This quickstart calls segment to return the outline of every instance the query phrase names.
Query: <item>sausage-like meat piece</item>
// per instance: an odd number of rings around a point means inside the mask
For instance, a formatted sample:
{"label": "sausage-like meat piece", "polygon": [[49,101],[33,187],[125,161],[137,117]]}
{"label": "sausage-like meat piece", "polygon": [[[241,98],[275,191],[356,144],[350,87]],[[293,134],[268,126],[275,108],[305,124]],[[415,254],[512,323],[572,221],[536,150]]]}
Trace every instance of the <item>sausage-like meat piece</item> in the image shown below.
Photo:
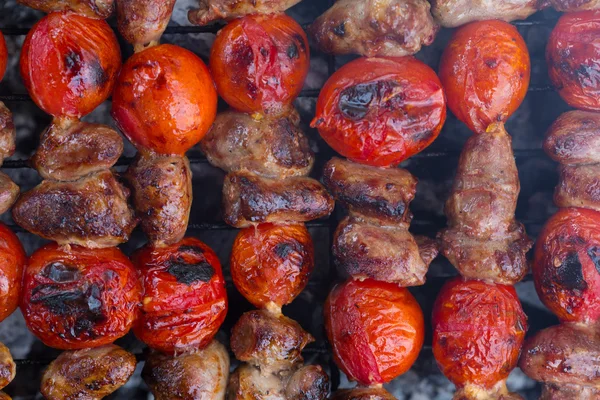
{"label": "sausage-like meat piece", "polygon": [[251,14],[263,14],[282,13],[289,8],[300,2],[302,0],[199,0],[199,8],[190,10],[188,14],[188,19],[192,24],[201,25],[206,25],[221,20],[229,20],[245,16]]}
{"label": "sausage-like meat piece", "polygon": [[141,221],[141,227],[153,244],[163,245],[176,243],[184,237],[188,224],[192,201],[192,175],[187,157],[150,155],[145,153],[140,153],[127,171],[125,177],[132,189],[133,204]]}
{"label": "sausage-like meat piece", "polygon": [[214,339],[206,348],[193,352],[174,356],[156,352],[152,352],[145,364],[142,373],[142,377],[150,389],[156,400],[220,400],[224,399],[229,371],[229,356],[224,346]]}
{"label": "sausage-like meat piece", "polygon": [[563,12],[573,12],[578,11],[600,9],[600,0],[546,0],[557,10]]}
{"label": "sausage-like meat piece", "polygon": [[332,400],[395,400],[395,397],[384,389],[380,387],[357,387],[357,388],[346,390],[339,390],[333,394]]}
{"label": "sausage-like meat piece", "polygon": [[117,132],[107,126],[77,121],[65,126],[58,123],[52,123],[48,129],[42,134],[38,148],[31,160],[32,165],[44,179],[50,179],[60,181],[74,181],[86,175],[111,168],[118,160],[123,151],[123,140]]}
{"label": "sausage-like meat piece", "polygon": [[338,55],[345,54],[357,54],[370,57],[379,56],[403,56],[415,54],[420,50],[422,45],[428,45],[432,43],[439,28],[431,15],[429,2],[425,0],[338,0],[335,4],[315,21],[309,28],[309,32],[318,48],[324,52]]}
{"label": "sausage-like meat piece", "polygon": [[138,222],[127,201],[129,192],[115,177],[111,171],[103,171],[86,177],[74,182],[59,182],[45,181],[21,196],[12,209],[13,220],[23,228],[46,239],[53,240],[60,244],[76,244],[91,248],[102,248],[111,247],[126,242]]}
{"label": "sausage-like meat piece", "polygon": [[13,155],[16,148],[16,132],[13,121],[11,112],[9,110],[4,104],[3,102],[0,102],[0,165],[3,163],[4,159]]}
{"label": "sausage-like meat piece", "polygon": [[600,149],[600,113],[580,110],[566,112],[559,116],[549,129],[543,145],[545,151],[549,157],[562,164],[572,165],[591,164],[600,163],[600,153],[596,150]]}
{"label": "sausage-like meat piece", "polygon": [[0,389],[6,387],[14,378],[16,374],[16,365],[8,348],[2,343],[0,343]]}
{"label": "sausage-like meat piece", "polygon": [[304,176],[309,174],[314,162],[314,155],[310,148],[308,140],[302,131],[298,128],[299,118],[297,112],[293,111],[291,115],[273,118],[268,116],[260,120],[256,120],[250,114],[233,111],[227,111],[218,114],[216,119],[211,129],[200,144],[210,163],[228,172],[246,170],[267,177],[273,177]]}
{"label": "sausage-like meat piece", "polygon": [[600,163],[589,165],[561,165],[559,168],[559,183],[556,188],[554,195],[554,202],[557,207],[581,207],[588,208],[600,211]]}
{"label": "sausage-like meat piece", "polygon": [[176,0],[117,0],[117,11],[118,29],[122,36],[138,50],[151,43],[158,44],[161,36],[168,24],[171,17]]}
{"label": "sausage-like meat piece", "polygon": [[326,399],[329,393],[329,378],[321,366],[315,365],[307,365],[297,370],[288,380],[285,391],[286,400],[307,400]]}
{"label": "sausage-like meat piece", "polygon": [[515,20],[520,20],[525,19],[545,6],[545,0],[431,0],[432,9],[432,13],[435,18],[442,26],[451,28],[466,24],[473,21],[483,20],[498,19],[509,22]]}
{"label": "sausage-like meat piece", "polygon": [[12,179],[7,175],[1,172],[0,173],[0,214],[2,214],[10,209],[16,201],[20,193],[20,189],[18,185],[12,181]]}
{"label": "sausage-like meat piece", "polygon": [[228,174],[225,179],[223,190],[224,218],[227,223],[238,228],[247,227],[257,223],[271,222],[275,223],[296,221],[297,222],[304,222],[327,216],[333,211],[334,201],[325,188],[316,180],[306,177],[292,177],[284,179],[277,179],[265,178],[246,172],[241,171]]}
{"label": "sausage-like meat piece", "polygon": [[247,364],[241,364],[229,377],[227,392],[227,400],[282,400],[286,399],[285,392],[285,384],[279,376],[272,374],[262,374],[260,368]]}
{"label": "sausage-like meat piece", "polygon": [[515,220],[514,215],[520,187],[517,170],[511,145],[511,139],[502,124],[493,124],[485,133],[474,135],[466,142],[461,155],[451,194],[445,206],[449,227],[439,233],[442,252],[464,277],[475,279],[485,279],[504,284],[514,284],[526,274],[528,266],[525,255],[532,245],[532,241],[528,238],[522,225]]}
{"label": "sausage-like meat piece", "polygon": [[72,11],[76,13],[90,18],[105,19],[111,15],[114,9],[114,0],[17,0],[17,2],[32,8],[48,13],[59,11]]}
{"label": "sausage-like meat piece", "polygon": [[50,364],[43,374],[40,391],[45,398],[51,400],[63,400],[78,399],[99,400],[112,393],[125,384],[134,372],[136,365],[136,357],[115,344],[109,344],[102,347],[63,352],[59,357]]}

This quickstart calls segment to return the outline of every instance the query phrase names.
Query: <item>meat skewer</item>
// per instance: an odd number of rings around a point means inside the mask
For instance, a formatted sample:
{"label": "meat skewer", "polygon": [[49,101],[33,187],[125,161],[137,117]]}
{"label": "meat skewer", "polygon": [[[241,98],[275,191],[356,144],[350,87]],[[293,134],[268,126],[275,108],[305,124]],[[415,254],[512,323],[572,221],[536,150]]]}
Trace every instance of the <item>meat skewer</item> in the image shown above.
{"label": "meat skewer", "polygon": [[89,18],[100,19],[106,19],[113,13],[115,0],[18,0],[18,3],[48,13],[66,11],[73,12]]}
{"label": "meat skewer", "polygon": [[254,14],[280,14],[289,8],[300,2],[302,0],[199,0],[199,8],[188,11],[188,18],[191,23],[197,25],[206,25],[221,20],[229,21],[238,18]]}

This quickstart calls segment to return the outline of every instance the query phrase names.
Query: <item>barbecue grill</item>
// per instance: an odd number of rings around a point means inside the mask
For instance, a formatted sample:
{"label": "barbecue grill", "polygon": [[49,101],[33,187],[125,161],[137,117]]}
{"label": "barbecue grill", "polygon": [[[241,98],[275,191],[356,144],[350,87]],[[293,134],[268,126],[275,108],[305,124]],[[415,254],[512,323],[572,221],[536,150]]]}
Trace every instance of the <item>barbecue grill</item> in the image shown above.
{"label": "barbecue grill", "polygon": [[[522,187],[515,218],[524,223],[530,237],[535,238],[545,222],[556,210],[552,202],[552,193],[557,180],[556,165],[542,152],[541,145],[545,131],[558,115],[568,108],[549,84],[545,59],[545,45],[559,14],[551,10],[544,10],[524,21],[514,22],[529,47],[532,65],[531,83],[526,99],[505,126],[511,135]],[[10,56],[7,73],[0,87],[0,98],[13,112],[17,129],[17,153],[3,164],[3,170],[26,191],[41,181],[35,170],[29,168],[27,159],[35,148],[40,134],[50,121],[50,117],[36,107],[28,95],[18,75],[18,58],[24,37],[32,26],[43,14],[17,4],[14,0],[0,0],[0,29],[6,37]],[[450,113],[438,140],[425,150],[401,165],[419,179],[416,197],[411,206],[414,216],[411,231],[432,237],[446,225],[443,205],[450,189],[462,146],[472,133]],[[284,313],[297,321],[317,339],[303,350],[307,362],[321,364],[331,376],[333,390],[351,385],[335,366],[324,333],[322,318],[322,305],[331,287],[339,278],[330,254],[331,237],[344,212],[337,207],[331,217],[307,223],[315,244],[315,270],[304,292],[291,305],[284,307]],[[188,153],[193,172],[194,197],[188,233],[201,239],[214,249],[220,257],[226,278],[230,305],[228,316],[217,338],[227,344],[230,329],[242,313],[253,308],[235,289],[229,274],[229,255],[237,230],[222,222],[220,211],[221,187],[224,173],[208,163],[197,147]],[[425,400],[450,399],[455,387],[439,373],[432,354],[430,316],[433,303],[440,288],[447,279],[458,273],[441,255],[432,263],[425,286],[410,289],[423,308],[427,326],[425,344],[418,360],[410,371],[386,387],[399,399]],[[11,349],[17,365],[17,376],[5,391],[15,399],[39,399],[39,384],[43,368],[60,353],[44,346],[28,332],[18,310],[0,325],[0,340]],[[319,177],[324,163],[335,154],[309,125],[320,88],[333,71],[353,58],[327,56],[311,48],[311,69],[305,87],[296,103],[302,119],[302,127],[309,137],[317,157],[312,176]],[[162,42],[176,44],[191,50],[207,61],[211,42],[221,25],[203,27],[191,26],[187,20],[187,9],[197,5],[197,0],[177,0],[172,20],[163,37]],[[537,298],[530,274],[516,288],[529,319],[529,334],[557,323],[557,318],[544,308]],[[136,372],[127,384],[108,399],[144,399],[151,398],[139,374],[146,354],[145,346],[130,333],[116,343],[135,354],[139,362]],[[331,5],[332,0],[305,0],[287,12],[305,27]],[[452,31],[443,28],[432,45],[421,50],[416,56],[437,71],[440,57]],[[516,369],[508,380],[509,387],[529,399],[538,399],[540,387]],[[17,233],[29,254],[45,242],[14,224],[7,213],[0,218]],[[83,120],[114,126],[106,103]],[[144,236],[137,229],[130,242],[120,247],[128,254],[145,242]],[[131,161],[135,151],[128,142],[124,155],[117,165],[120,170]],[[124,60],[132,54],[133,49],[120,37],[121,48]],[[116,25],[114,17],[108,20],[111,27]],[[238,363],[232,355],[232,369]],[[219,103],[220,110],[227,108],[225,103]]]}

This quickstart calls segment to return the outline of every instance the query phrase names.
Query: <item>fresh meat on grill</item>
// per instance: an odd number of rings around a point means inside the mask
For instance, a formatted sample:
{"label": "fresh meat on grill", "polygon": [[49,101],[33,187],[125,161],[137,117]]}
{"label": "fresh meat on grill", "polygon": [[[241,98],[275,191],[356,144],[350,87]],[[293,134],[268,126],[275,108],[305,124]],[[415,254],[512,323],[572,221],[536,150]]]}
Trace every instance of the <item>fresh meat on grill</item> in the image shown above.
{"label": "fresh meat on grill", "polygon": [[199,0],[199,8],[188,11],[188,19],[192,24],[201,25],[206,25],[221,20],[229,20],[252,14],[263,14],[282,13],[289,8],[300,2],[302,0]]}

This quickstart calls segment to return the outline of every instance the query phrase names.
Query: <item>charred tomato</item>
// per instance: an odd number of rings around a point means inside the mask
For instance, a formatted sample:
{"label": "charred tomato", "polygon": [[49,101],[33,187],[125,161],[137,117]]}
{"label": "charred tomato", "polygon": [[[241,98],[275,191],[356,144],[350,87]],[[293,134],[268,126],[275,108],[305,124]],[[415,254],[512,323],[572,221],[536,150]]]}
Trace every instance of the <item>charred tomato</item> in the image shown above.
{"label": "charred tomato", "polygon": [[465,280],[460,276],[443,285],[434,306],[432,319],[433,333],[433,354],[441,370],[447,378],[460,388],[468,384],[488,388],[507,378],[517,364],[521,348],[527,328],[527,320],[513,286],[491,284],[475,280]]}
{"label": "charred tomato", "polygon": [[407,371],[417,358],[424,341],[424,322],[421,308],[409,291],[394,284],[370,279],[360,280],[350,280],[334,288],[328,297],[324,307],[325,323],[328,337],[333,349],[334,358],[337,364],[349,378],[363,385],[379,384],[388,382]]}
{"label": "charred tomato", "polygon": [[235,286],[245,298],[258,308],[264,308],[269,304],[273,304],[280,308],[284,305],[290,303],[304,288],[314,267],[314,258],[313,243],[310,235],[304,224],[285,225],[259,224],[258,226],[246,228],[240,231],[233,245],[230,262],[231,273]]}
{"label": "charred tomato", "polygon": [[513,25],[499,20],[471,22],[457,30],[443,53],[440,64],[440,78],[445,90],[450,110],[475,133],[484,133],[490,124],[507,120],[521,104],[527,92],[530,79],[530,59],[526,43]]}
{"label": "charred tomato", "polygon": [[221,266],[217,256],[212,249],[198,239],[188,237],[175,244],[164,247],[147,246],[137,251],[133,256],[133,261],[140,273],[143,291],[142,314],[134,326],[134,332],[138,338],[152,348],[166,352],[171,352],[188,348],[200,348],[208,344],[224,321],[227,311],[227,296]]}
{"label": "charred tomato", "polygon": [[250,15],[235,20],[226,25],[218,34],[212,48],[210,58],[210,67],[216,82],[218,93],[230,106],[239,111],[278,115],[298,96],[302,88],[309,69],[309,49],[307,37],[301,26],[290,17],[283,14],[277,15]]}
{"label": "charred tomato", "polygon": [[563,208],[549,219],[539,235],[534,252],[533,275],[537,292],[540,298],[547,307],[563,321],[573,321],[580,322],[597,321],[600,317],[600,212],[579,208]]}
{"label": "charred tomato", "polygon": [[53,12],[41,19],[29,32],[23,45],[20,61],[21,76],[29,93],[38,106],[47,113],[56,116],[79,118],[89,113],[110,96],[121,65],[121,54],[115,34],[104,20],[91,19],[71,12]]}
{"label": "charred tomato", "polygon": [[379,57],[377,58],[361,58],[347,64],[334,73],[326,83],[320,93],[317,103],[316,115],[310,126],[316,127],[323,138],[335,151],[356,162],[376,166],[389,166],[396,165],[427,147],[437,138],[445,121],[446,115],[446,102],[441,83],[434,71],[424,63],[412,57]]}
{"label": "charred tomato", "polygon": [[5,225],[0,222],[0,322],[8,317],[18,306],[21,295],[23,273],[27,260],[26,255],[21,243],[16,235]]}
{"label": "charred tomato", "polygon": [[78,349],[96,347],[113,342],[127,333],[138,315],[141,296],[141,288],[134,268],[129,259],[118,248],[90,249],[77,246],[63,247],[53,243],[39,249],[31,255],[23,279],[23,297],[21,301],[21,309],[28,327],[45,345],[60,349]]}
{"label": "charred tomato", "polygon": [[207,132],[215,119],[217,106],[217,96],[214,83],[204,62],[192,52],[174,45],[166,44],[152,47],[137,53],[130,57],[123,66],[114,89],[111,113],[119,128],[138,149],[148,149],[161,154],[170,155],[182,155],[190,148],[200,141]]}
{"label": "charred tomato", "polygon": [[550,79],[559,92],[561,96],[570,106],[581,109],[600,111],[600,10],[595,11],[586,11],[564,14],[559,20],[551,34],[547,46],[546,55]]}
{"label": "charred tomato", "polygon": [[6,44],[3,34],[0,31],[0,81],[1,81],[3,77],[6,70],[8,55]]}

